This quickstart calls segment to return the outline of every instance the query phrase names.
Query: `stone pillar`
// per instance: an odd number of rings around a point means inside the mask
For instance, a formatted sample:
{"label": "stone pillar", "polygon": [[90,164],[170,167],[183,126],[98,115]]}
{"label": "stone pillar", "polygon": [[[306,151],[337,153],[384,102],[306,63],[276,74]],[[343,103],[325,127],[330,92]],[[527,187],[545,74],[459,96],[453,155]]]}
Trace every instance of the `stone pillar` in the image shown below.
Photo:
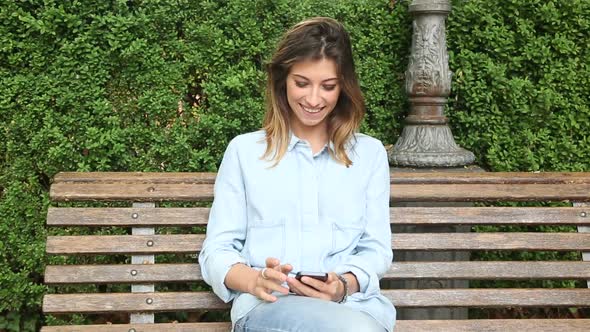
{"label": "stone pillar", "polygon": [[[409,7],[409,11],[413,16],[413,33],[411,51],[408,68],[406,72],[406,90],[409,100],[410,108],[401,137],[389,152],[389,159],[393,172],[483,172],[478,166],[462,167],[474,162],[474,154],[456,145],[444,111],[451,88],[451,74],[448,63],[445,21],[451,10],[450,0],[413,0]],[[468,310],[465,308],[398,308],[398,319],[468,319]],[[469,260],[469,252],[404,252],[396,251],[394,255],[394,261],[454,261]],[[468,280],[442,280],[420,281],[391,281],[388,286],[395,288],[469,288]],[[470,232],[470,226],[395,226],[391,228],[394,234],[404,232]],[[472,203],[460,203],[404,202],[393,206],[470,206]]]}
{"label": "stone pillar", "polygon": [[389,158],[391,164],[403,167],[454,167],[466,165],[472,163],[475,159],[473,153],[458,146],[455,142],[444,113],[444,108],[450,93],[451,83],[451,74],[448,64],[448,55],[446,45],[446,35],[445,20],[451,10],[451,6],[448,0],[414,0],[409,7],[409,12],[414,16],[412,44],[409,65],[406,74],[406,91],[408,95],[410,104],[410,112],[405,120],[406,124],[400,137],[390,153]]}

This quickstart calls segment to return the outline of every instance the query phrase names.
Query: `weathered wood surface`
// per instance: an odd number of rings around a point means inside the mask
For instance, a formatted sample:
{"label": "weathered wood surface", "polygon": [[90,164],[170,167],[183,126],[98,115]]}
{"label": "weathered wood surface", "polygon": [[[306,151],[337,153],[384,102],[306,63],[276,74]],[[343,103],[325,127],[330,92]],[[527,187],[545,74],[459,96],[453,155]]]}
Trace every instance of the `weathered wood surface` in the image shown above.
{"label": "weathered wood surface", "polygon": [[[514,280],[545,279],[555,280],[564,279],[586,279],[590,274],[590,262],[570,261],[534,261],[486,262],[471,261],[467,262],[394,262],[391,268],[384,276],[383,280],[436,279],[497,280],[506,279]],[[120,264],[118,265],[65,265],[47,266],[45,272],[45,283],[50,285],[69,284],[144,283],[171,282],[194,282],[203,280],[199,264],[156,264],[152,265],[138,264]]]}
{"label": "weathered wood surface", "polygon": [[504,279],[509,280],[548,279],[552,280],[565,279],[583,279],[590,274],[590,262],[574,261],[467,261],[463,262],[394,262],[391,268],[383,278],[393,280],[424,279],[454,279],[477,280],[500,280]]}
{"label": "weathered wood surface", "polygon": [[[397,320],[394,332],[431,332],[435,331],[454,332],[471,332],[475,331],[496,332],[522,332],[526,331],[545,332],[587,332],[590,325],[590,319],[523,319],[519,320],[501,319],[486,320],[482,319],[472,320]],[[43,327],[40,332],[71,332],[75,331],[96,332],[128,332],[132,329],[138,332],[228,332],[231,327],[230,322],[224,323],[175,323],[149,325],[113,324],[105,325],[59,326]]]}
{"label": "weathered wood surface", "polygon": [[590,289],[496,289],[424,289],[382,290],[383,293],[395,306],[413,308],[440,307],[478,307],[483,308],[506,307],[586,307],[590,302]]}
{"label": "weathered wood surface", "polygon": [[[480,201],[590,201],[590,183],[573,183],[568,185],[558,184],[391,184],[391,200],[400,202],[417,201],[431,202]],[[213,184],[169,183],[102,183],[56,182],[51,186],[50,195],[53,201],[210,201],[213,197]]]}
{"label": "weathered wood surface", "polygon": [[[394,290],[383,290],[382,293],[397,307],[417,308],[432,307],[484,307],[488,308],[512,306],[519,307],[566,307],[587,306],[590,301],[590,289],[411,289],[405,290],[398,289]],[[212,292],[161,292],[159,293],[140,293],[64,294],[49,294],[44,297],[43,304],[43,312],[52,314],[71,313],[147,312],[186,311],[208,309],[229,309],[229,304],[224,303]]]}
{"label": "weathered wood surface", "polygon": [[[448,225],[453,224],[476,225],[590,225],[590,207],[585,207],[390,207],[390,219],[392,224],[401,225]],[[203,226],[207,224],[210,208],[161,208],[149,209],[127,208],[67,208],[49,207],[47,218],[47,226],[129,226],[133,227],[146,226]]]}
{"label": "weathered wood surface", "polygon": [[[499,233],[404,233],[394,234],[392,241],[392,247],[396,250],[533,250],[580,251],[590,251],[590,233]],[[195,253],[201,250],[205,234],[176,234],[174,235],[132,235],[84,236],[48,236],[47,241],[46,252],[50,254],[120,254]]]}
{"label": "weathered wood surface", "polygon": [[219,323],[172,323],[150,324],[119,324],[97,325],[58,326],[47,326],[42,328],[40,332],[124,332],[128,332],[132,331],[139,332],[230,332],[231,328],[231,323],[227,322],[221,322]]}
{"label": "weathered wood surface", "polygon": [[[391,201],[486,201],[509,200],[521,201],[542,200],[569,200],[586,201],[590,200],[587,194],[590,188],[590,173],[499,173],[391,173],[392,191]],[[50,193],[54,201],[83,200],[116,201],[121,200],[144,201],[165,201],[169,200],[186,201],[194,201],[211,200],[213,196],[213,185],[216,173],[59,173],[55,178]]]}
{"label": "weathered wood surface", "polygon": [[[409,173],[395,172],[390,173],[391,183],[406,184],[428,183],[432,184],[441,183],[484,183],[491,184],[542,183],[559,183],[563,184],[582,183],[590,183],[590,173],[578,172],[540,172],[536,173],[526,172],[486,172],[470,173],[440,172],[413,172]],[[99,182],[110,183],[114,182],[131,183],[214,183],[216,173],[183,172],[179,173],[171,172],[61,172],[54,177],[54,183],[65,182],[79,182],[84,183]]]}
{"label": "weathered wood surface", "polygon": [[[590,201],[590,173],[391,173],[391,201],[453,202],[458,201]],[[60,173],[55,177],[51,192],[52,201],[208,201],[212,199],[216,173]],[[466,307],[586,307],[590,304],[590,289],[389,289],[382,292],[399,308]],[[421,207],[391,207],[391,224],[410,225],[574,225],[585,231],[590,223],[589,205],[581,204],[573,208]],[[590,274],[590,262],[538,262],[396,262],[384,278],[391,280],[426,279],[587,279]],[[405,233],[393,235],[392,245],[395,250],[548,250],[590,252],[590,233]],[[44,297],[43,310],[48,313],[153,312],[229,308],[210,292],[150,293],[49,294]],[[51,208],[48,213],[48,226],[120,226],[125,227],[206,226],[209,208]],[[70,236],[49,236],[46,251],[52,254],[119,254],[150,255],[160,253],[195,253],[200,251],[204,234],[177,234],[172,235]],[[77,284],[86,283],[107,284],[126,283],[134,285],[164,282],[190,282],[203,280],[198,264],[47,266],[46,275],[47,284]],[[587,331],[590,320],[528,320],[413,321],[398,321],[396,331]],[[42,331],[129,331],[132,327],[138,331],[229,331],[229,323],[199,323],[195,324],[159,324],[44,327]]]}
{"label": "weathered wood surface", "polygon": [[127,208],[63,208],[51,207],[48,209],[47,222],[47,226],[132,226],[202,226],[207,224],[209,212],[210,208],[159,208],[149,209]]}
{"label": "weathered wood surface", "polygon": [[132,254],[180,253],[195,253],[201,249],[205,236],[204,234],[183,234],[181,235],[120,235],[98,236],[48,236],[46,248],[46,252],[50,254],[121,254],[125,253]]}

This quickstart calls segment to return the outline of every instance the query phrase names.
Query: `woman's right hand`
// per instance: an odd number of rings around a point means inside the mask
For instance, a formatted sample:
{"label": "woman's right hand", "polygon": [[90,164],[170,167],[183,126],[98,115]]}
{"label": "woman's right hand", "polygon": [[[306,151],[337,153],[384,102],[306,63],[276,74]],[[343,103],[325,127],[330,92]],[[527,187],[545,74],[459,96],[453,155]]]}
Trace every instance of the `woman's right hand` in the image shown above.
{"label": "woman's right hand", "polygon": [[249,293],[265,301],[272,302],[276,301],[277,297],[271,294],[274,290],[286,295],[289,291],[289,289],[281,285],[287,280],[288,273],[292,270],[292,266],[289,264],[281,265],[279,259],[270,257],[265,260],[266,268],[259,271],[255,278],[250,282]]}

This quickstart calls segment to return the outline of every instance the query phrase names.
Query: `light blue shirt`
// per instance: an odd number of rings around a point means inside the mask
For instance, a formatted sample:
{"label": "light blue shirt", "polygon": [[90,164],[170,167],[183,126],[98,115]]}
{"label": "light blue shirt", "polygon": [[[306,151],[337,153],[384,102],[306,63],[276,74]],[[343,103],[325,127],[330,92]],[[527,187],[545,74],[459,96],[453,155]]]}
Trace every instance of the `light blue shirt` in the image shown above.
{"label": "light blue shirt", "polygon": [[276,257],[284,264],[292,264],[294,273],[301,271],[335,272],[339,274],[351,272],[358,278],[360,291],[349,296],[345,304],[366,312],[391,332],[395,321],[395,310],[391,302],[380,293],[379,280],[390,268],[392,257],[389,211],[390,186],[387,153],[379,140],[357,133],[346,151],[353,164],[349,168],[335,161],[328,153],[329,145],[314,155],[308,143],[292,135],[287,152],[276,167],[272,167],[272,162],[261,159],[266,147],[263,130],[238,136],[229,143],[215,182],[215,196],[208,223],[206,239],[199,257],[204,280],[212,287],[214,292],[225,302],[233,301],[231,316],[234,323],[262,301],[248,293],[241,293],[227,288],[223,282],[227,273],[235,263],[242,263],[257,269],[263,268],[267,257]]}

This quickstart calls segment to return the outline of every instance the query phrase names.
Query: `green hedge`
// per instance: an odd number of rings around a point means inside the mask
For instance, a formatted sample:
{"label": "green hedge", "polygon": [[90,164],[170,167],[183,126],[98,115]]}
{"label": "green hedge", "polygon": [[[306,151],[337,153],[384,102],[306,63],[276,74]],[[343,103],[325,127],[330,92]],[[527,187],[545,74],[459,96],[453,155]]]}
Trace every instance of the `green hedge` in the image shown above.
{"label": "green hedge", "polygon": [[[34,330],[41,324],[40,303],[46,288],[41,284],[44,266],[45,215],[51,178],[59,171],[215,171],[227,142],[236,134],[260,128],[263,109],[264,67],[280,34],[290,25],[306,17],[321,15],[337,18],[346,25],[352,36],[359,75],[369,110],[362,130],[392,145],[400,133],[407,106],[403,88],[411,35],[408,1],[330,1],[246,0],[74,1],[5,1],[0,7],[0,119],[3,128],[0,143],[0,331]],[[589,0],[456,0],[448,25],[451,68],[455,73],[448,112],[457,142],[475,153],[480,165],[491,170],[590,170],[590,146],[586,132],[589,125],[590,29]]]}
{"label": "green hedge", "polygon": [[491,1],[457,1],[448,28],[451,67],[455,74],[449,113],[455,134],[462,144],[473,151],[481,165],[495,171],[538,171],[590,171],[590,140],[588,134],[590,123],[590,52],[587,46],[590,41],[590,0],[495,0]]}

